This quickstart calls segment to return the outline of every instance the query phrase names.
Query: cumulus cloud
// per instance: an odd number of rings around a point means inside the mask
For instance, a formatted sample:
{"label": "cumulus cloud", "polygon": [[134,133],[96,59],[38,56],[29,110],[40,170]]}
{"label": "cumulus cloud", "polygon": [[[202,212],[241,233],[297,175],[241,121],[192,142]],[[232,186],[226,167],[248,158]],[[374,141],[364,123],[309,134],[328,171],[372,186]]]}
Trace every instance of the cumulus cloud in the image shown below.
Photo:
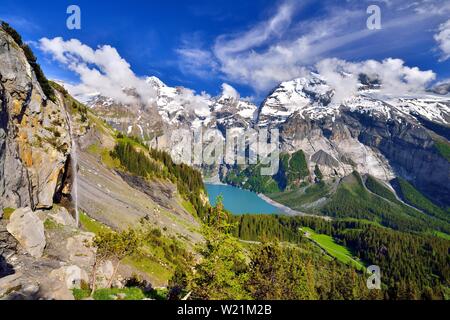
{"label": "cumulus cloud", "polygon": [[334,90],[333,101],[337,103],[342,102],[350,96],[357,92],[358,86],[358,76],[354,74],[348,69],[353,65],[343,60],[333,59],[327,59],[318,63],[316,66],[317,71],[326,81]]}
{"label": "cumulus cloud", "polygon": [[372,80],[378,80],[381,84],[380,92],[384,94],[398,95],[421,92],[423,92],[430,83],[436,78],[436,74],[432,70],[423,71],[416,67],[411,67],[405,66],[403,60],[389,58],[382,61],[369,60],[355,63],[337,59],[326,59],[316,64],[316,68],[319,73],[330,85],[335,90],[334,101],[339,103],[357,92],[358,88],[358,79],[360,74],[365,74]]}
{"label": "cumulus cloud", "polygon": [[435,41],[437,42],[442,54],[441,60],[444,61],[450,58],[450,20],[449,20],[439,26],[439,31],[434,37]]}
{"label": "cumulus cloud", "polygon": [[[108,45],[100,46],[95,50],[76,39],[65,41],[59,37],[52,39],[42,38],[39,43],[40,49],[49,54],[56,60],[78,75],[80,80],[78,84],[63,83],[67,90],[73,95],[82,101],[87,102],[93,96],[99,94],[111,98],[117,102],[130,106],[142,104],[151,106],[157,97],[157,90],[147,81],[147,77],[139,77],[134,74],[129,63],[120,56],[116,49]],[[188,111],[193,112],[199,116],[208,116],[210,111],[211,97],[204,92],[198,94],[193,90],[178,86],[177,93],[174,97],[174,103],[181,105]]]}
{"label": "cumulus cloud", "polygon": [[223,83],[222,86],[222,96],[223,96],[227,98],[231,98],[237,100],[241,99],[240,98],[240,94],[235,90],[237,89],[234,88],[230,85],[226,83]]}
{"label": "cumulus cloud", "polygon": [[[144,79],[135,75],[128,62],[121,57],[115,48],[108,45],[100,46],[95,50],[75,39],[65,41],[60,37],[51,39],[43,38],[39,41],[40,49],[49,54],[57,61],[64,65],[79,76],[81,82],[76,85],[68,85],[68,90],[81,99],[85,100],[94,93],[103,95],[112,98],[116,101],[125,104],[131,104],[140,103],[149,104],[154,100],[156,93],[154,89]],[[129,89],[131,88],[135,90],[137,96],[129,94],[123,89]]]}
{"label": "cumulus cloud", "polygon": [[186,88],[181,87],[177,89],[177,94],[174,98],[175,102],[183,106],[186,110],[195,112],[199,116],[204,116],[204,117],[208,116],[210,112],[211,96],[204,92],[201,92],[201,94],[197,95],[194,90]]}

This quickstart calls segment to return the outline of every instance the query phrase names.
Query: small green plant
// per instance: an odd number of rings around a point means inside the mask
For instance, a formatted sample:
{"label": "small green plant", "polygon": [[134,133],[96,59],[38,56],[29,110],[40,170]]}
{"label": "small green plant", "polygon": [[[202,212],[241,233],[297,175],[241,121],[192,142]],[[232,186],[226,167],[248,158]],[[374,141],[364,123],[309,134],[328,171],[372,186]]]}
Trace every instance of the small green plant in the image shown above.
{"label": "small green plant", "polygon": [[15,210],[14,208],[7,207],[3,209],[3,219],[8,220],[9,220],[12,214]]}
{"label": "small green plant", "polygon": [[109,259],[117,261],[116,262],[113,273],[109,281],[108,286],[110,288],[120,263],[125,257],[130,256],[137,252],[141,245],[141,237],[137,231],[130,229],[129,230],[118,232],[108,231],[97,234],[93,241],[93,246],[97,248],[96,259],[93,270],[92,291],[95,292],[96,268],[101,262]]}
{"label": "small green plant", "polygon": [[314,173],[316,177],[316,182],[318,183],[322,181],[323,179],[323,175],[318,165],[316,164],[315,166]]}
{"label": "small green plant", "polygon": [[44,226],[46,230],[53,230],[58,228],[59,226],[54,220],[47,218],[44,222]]}
{"label": "small green plant", "polygon": [[90,297],[91,293],[90,289],[74,288],[73,290],[72,288],[72,293],[76,301],[77,300],[82,300]]}
{"label": "small green plant", "polygon": [[93,295],[94,300],[141,300],[147,297],[140,288],[130,287],[132,288],[128,288],[118,289],[120,288],[102,289],[96,290]]}

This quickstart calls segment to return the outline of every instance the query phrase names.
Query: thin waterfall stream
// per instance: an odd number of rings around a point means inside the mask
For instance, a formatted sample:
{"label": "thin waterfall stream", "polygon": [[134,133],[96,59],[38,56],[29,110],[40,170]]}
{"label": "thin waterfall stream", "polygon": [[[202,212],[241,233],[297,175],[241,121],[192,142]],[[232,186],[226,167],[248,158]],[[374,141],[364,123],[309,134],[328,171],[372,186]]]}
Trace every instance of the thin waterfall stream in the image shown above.
{"label": "thin waterfall stream", "polygon": [[77,171],[78,163],[77,146],[75,137],[73,132],[72,121],[71,117],[66,106],[66,113],[67,121],[69,128],[69,133],[71,141],[71,149],[70,156],[72,175],[73,180],[72,181],[71,195],[73,206],[74,204],[75,216],[76,226],[79,227],[79,222],[78,199],[78,175]]}

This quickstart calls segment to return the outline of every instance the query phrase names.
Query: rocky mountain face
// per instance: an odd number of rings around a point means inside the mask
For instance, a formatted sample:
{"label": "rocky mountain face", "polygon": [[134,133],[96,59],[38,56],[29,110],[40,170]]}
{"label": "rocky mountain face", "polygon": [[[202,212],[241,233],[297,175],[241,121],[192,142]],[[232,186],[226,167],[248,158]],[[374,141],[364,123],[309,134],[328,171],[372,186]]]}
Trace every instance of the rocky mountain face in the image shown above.
{"label": "rocky mountain face", "polygon": [[55,193],[62,189],[64,177],[70,160],[71,140],[68,119],[62,101],[57,97],[54,102],[45,96],[23,51],[17,44],[4,30],[0,29],[0,162],[0,208],[13,207],[11,208],[28,207],[35,209],[51,208]]}
{"label": "rocky mountain face", "polygon": [[250,102],[224,94],[217,97],[212,97],[205,95],[195,95],[190,90],[180,87],[169,87],[156,77],[147,77],[148,86],[156,91],[156,99],[149,105],[141,104],[127,105],[117,102],[110,98],[95,94],[86,104],[113,127],[129,135],[137,136],[148,142],[154,147],[165,149],[170,149],[170,141],[173,130],[178,129],[194,129],[205,128],[218,129],[224,135],[227,128],[245,128],[253,125],[257,112],[257,107]]}
{"label": "rocky mountain face", "polygon": [[281,134],[281,150],[291,153],[298,150],[304,150],[312,173],[316,163],[326,178],[340,178],[349,174],[354,170],[364,174],[368,174],[387,182],[398,175],[411,181],[423,192],[443,204],[448,204],[450,191],[449,186],[450,164],[448,158],[439,146],[448,146],[448,138],[450,115],[450,97],[431,95],[395,97],[384,96],[376,86],[367,86],[361,85],[358,93],[339,103],[333,102],[333,90],[318,75],[311,75],[310,79],[298,79],[281,84],[263,103],[259,112],[257,125],[280,128]]}

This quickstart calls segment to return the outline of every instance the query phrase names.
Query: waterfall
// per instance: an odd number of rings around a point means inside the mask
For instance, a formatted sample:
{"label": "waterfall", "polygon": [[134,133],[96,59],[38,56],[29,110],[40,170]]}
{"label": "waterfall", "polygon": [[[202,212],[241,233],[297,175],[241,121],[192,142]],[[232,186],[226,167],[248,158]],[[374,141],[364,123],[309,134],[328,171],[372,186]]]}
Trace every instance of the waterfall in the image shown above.
{"label": "waterfall", "polygon": [[66,114],[67,122],[69,129],[69,133],[71,141],[71,151],[70,156],[72,175],[72,181],[71,196],[75,211],[75,216],[76,226],[79,227],[79,222],[78,199],[78,176],[77,169],[78,165],[77,146],[75,136],[73,132],[71,117],[66,106]]}
{"label": "waterfall", "polygon": [[78,177],[77,168],[78,164],[77,149],[76,141],[72,133],[72,127],[70,124],[70,134],[72,142],[71,155],[71,166],[73,179],[71,192],[72,200],[74,205],[75,211],[75,215],[76,225],[78,228],[79,224],[79,220],[78,201]]}

